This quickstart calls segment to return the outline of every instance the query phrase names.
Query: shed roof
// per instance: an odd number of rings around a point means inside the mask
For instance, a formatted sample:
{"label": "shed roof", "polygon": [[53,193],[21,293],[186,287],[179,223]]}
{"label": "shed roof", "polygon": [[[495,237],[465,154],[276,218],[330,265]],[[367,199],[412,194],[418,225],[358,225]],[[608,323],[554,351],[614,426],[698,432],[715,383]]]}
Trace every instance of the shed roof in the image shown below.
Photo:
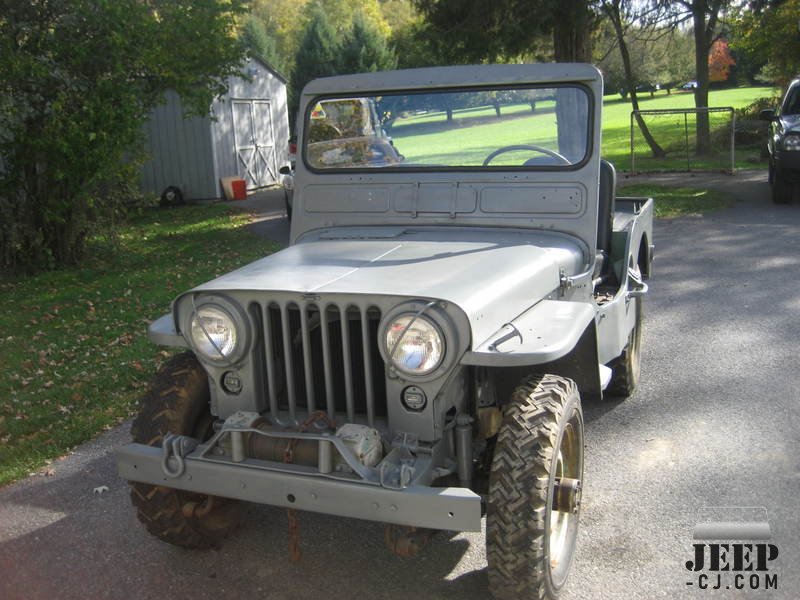
{"label": "shed roof", "polygon": [[259,63],[265,68],[270,71],[284,84],[288,84],[288,79],[276,68],[268,61],[255,53],[251,53],[249,56],[249,59]]}

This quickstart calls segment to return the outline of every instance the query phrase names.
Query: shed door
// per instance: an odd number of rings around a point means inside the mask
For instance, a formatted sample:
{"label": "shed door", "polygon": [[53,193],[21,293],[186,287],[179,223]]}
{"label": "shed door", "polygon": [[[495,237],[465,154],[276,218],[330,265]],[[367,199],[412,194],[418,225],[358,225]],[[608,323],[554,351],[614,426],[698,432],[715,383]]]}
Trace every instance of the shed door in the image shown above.
{"label": "shed door", "polygon": [[278,181],[275,154],[275,149],[270,102],[263,100],[234,100],[232,103],[235,151],[239,175],[247,181],[248,188],[254,188],[274,184]]}

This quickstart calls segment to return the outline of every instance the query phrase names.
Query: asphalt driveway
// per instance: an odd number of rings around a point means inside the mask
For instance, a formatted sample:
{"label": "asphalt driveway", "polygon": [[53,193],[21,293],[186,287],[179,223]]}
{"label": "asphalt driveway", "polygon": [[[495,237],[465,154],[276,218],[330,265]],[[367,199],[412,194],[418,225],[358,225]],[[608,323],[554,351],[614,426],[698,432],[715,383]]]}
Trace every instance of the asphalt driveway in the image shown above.
{"label": "asphalt driveway", "polygon": [[[797,598],[799,584],[800,519],[800,376],[797,369],[800,332],[800,205],[771,205],[764,171],[727,178],[720,184],[738,200],[733,207],[711,215],[658,221],[655,228],[656,260],[646,308],[642,385],[629,401],[585,405],[587,457],[584,502],[578,553],[564,598],[603,599],[709,597]],[[127,497],[127,485],[116,476],[112,450],[128,441],[127,424],[109,432],[52,465],[54,475],[32,477],[0,490],[0,598],[257,598],[433,598],[486,599],[488,595],[482,534],[439,534],[422,555],[412,559],[397,559],[383,548],[382,525],[305,513],[299,518],[304,560],[294,565],[287,555],[285,511],[268,507],[248,507],[248,524],[220,550],[189,553],[151,539],[138,523]],[[683,566],[692,558],[692,529],[713,507],[763,507],[780,554],[770,572],[778,575],[778,590],[725,590],[734,581],[723,578],[721,590],[698,590],[697,578]],[[288,232],[277,195],[247,201],[273,239]],[[681,178],[684,185],[702,186],[702,180]]]}

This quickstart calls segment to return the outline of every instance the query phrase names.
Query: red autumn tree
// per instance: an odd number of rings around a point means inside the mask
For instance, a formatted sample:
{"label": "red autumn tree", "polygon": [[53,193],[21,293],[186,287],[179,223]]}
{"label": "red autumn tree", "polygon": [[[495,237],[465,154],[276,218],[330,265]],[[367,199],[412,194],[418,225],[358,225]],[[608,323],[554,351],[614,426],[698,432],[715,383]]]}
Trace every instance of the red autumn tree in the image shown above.
{"label": "red autumn tree", "polygon": [[723,82],[727,80],[730,72],[730,68],[736,64],[735,60],[732,56],[726,40],[722,39],[718,39],[712,45],[708,60],[709,68],[709,82]]}

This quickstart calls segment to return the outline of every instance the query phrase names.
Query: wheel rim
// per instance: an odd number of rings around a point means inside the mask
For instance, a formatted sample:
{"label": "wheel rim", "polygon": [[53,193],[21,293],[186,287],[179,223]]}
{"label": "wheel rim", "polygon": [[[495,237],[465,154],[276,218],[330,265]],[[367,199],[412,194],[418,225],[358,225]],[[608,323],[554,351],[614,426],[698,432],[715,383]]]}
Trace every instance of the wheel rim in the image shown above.
{"label": "wheel rim", "polygon": [[[548,547],[547,555],[552,583],[556,588],[560,588],[566,580],[574,553],[580,508],[580,490],[583,468],[582,422],[576,411],[565,426],[555,458],[551,482],[552,491],[550,495],[547,543]],[[561,501],[557,503],[556,498],[560,482],[567,482],[577,483],[577,490],[569,494],[559,494]],[[571,501],[562,500],[567,496],[571,497]]]}
{"label": "wheel rim", "polygon": [[[572,516],[568,511],[552,510],[549,540],[551,563],[551,567],[556,567],[561,561],[565,547],[565,543],[567,539],[568,527]],[[564,470],[564,464],[563,453],[560,449],[557,457],[556,470],[555,474],[557,478],[561,479],[565,477]]]}

